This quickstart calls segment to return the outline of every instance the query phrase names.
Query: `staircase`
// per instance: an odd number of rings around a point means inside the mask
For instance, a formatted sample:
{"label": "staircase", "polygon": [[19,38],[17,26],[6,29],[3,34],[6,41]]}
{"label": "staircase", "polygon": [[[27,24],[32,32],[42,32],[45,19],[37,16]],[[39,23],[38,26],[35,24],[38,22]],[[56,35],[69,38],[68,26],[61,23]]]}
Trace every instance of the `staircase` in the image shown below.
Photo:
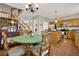
{"label": "staircase", "polygon": [[30,28],[29,25],[22,20],[18,17],[16,15],[17,20],[19,21],[18,25],[22,27],[24,29],[29,29]]}
{"label": "staircase", "polygon": [[[28,29],[30,28],[28,24],[23,21],[22,19],[17,16],[15,16],[16,20],[18,20],[18,24],[23,30]],[[5,13],[7,12],[0,11],[0,14],[8,15],[8,17],[5,17],[3,18],[11,19],[11,15],[10,17],[11,14]],[[0,25],[1,28],[6,27],[2,25],[3,26]],[[7,29],[6,30],[11,27],[7,26],[6,25]],[[16,25],[13,29],[15,28],[16,30]],[[3,16],[0,16],[0,17],[4,17]],[[18,29],[19,31],[19,26]]]}

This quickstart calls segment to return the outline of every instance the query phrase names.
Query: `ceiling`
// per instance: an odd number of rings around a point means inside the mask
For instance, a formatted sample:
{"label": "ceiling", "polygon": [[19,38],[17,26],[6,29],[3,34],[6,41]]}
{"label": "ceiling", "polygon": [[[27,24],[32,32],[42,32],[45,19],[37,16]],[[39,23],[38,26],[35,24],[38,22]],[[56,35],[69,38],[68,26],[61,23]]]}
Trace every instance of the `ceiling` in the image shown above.
{"label": "ceiling", "polygon": [[[34,13],[33,14],[26,12],[25,7],[26,3],[5,3],[11,6],[13,6],[21,9],[24,10],[20,16],[21,18],[26,19],[30,19],[35,16],[37,15],[47,17],[45,18],[52,19],[53,20],[57,18],[60,18],[65,17],[63,18],[71,17],[72,15],[72,17],[76,15],[77,17],[75,18],[78,18],[79,16],[79,3],[37,3],[39,4],[39,8],[38,11],[37,11]],[[56,14],[55,12],[56,10]]]}

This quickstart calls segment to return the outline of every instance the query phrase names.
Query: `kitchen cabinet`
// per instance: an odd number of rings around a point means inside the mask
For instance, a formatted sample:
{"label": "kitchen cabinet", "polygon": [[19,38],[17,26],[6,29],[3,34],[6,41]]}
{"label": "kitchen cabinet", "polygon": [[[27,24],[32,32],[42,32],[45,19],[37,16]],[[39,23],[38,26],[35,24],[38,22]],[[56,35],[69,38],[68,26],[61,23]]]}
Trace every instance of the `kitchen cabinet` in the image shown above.
{"label": "kitchen cabinet", "polygon": [[75,32],[75,43],[76,51],[76,55],[78,55],[79,57],[79,32]]}

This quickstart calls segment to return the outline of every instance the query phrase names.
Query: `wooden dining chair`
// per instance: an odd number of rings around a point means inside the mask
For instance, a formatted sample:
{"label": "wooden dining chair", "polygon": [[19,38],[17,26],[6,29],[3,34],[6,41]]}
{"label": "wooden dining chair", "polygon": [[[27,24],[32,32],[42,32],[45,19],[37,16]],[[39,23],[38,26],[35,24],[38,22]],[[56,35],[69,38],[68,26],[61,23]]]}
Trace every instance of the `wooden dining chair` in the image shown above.
{"label": "wooden dining chair", "polygon": [[23,56],[26,52],[26,47],[24,46],[17,46],[10,48],[8,51],[8,55],[11,56]]}
{"label": "wooden dining chair", "polygon": [[49,42],[48,37],[44,39],[43,38],[40,50],[40,56],[49,56],[50,54],[50,46]]}
{"label": "wooden dining chair", "polygon": [[9,45],[9,43],[8,43],[6,34],[3,32],[2,31],[3,38],[3,42],[5,54],[5,56],[20,56],[25,54],[26,47],[24,45],[16,46],[10,48]]}
{"label": "wooden dining chair", "polygon": [[7,36],[5,32],[2,32],[2,37],[3,35],[2,40],[3,38],[3,43],[5,54],[6,56],[9,49],[7,38]]}
{"label": "wooden dining chair", "polygon": [[[53,46],[54,46],[60,42],[61,41],[61,37],[60,32],[47,32],[49,33],[45,33],[47,34],[43,36],[43,41],[41,42],[45,42],[40,46],[42,46],[41,50],[41,54],[42,56],[42,52],[45,51],[46,48],[48,50],[48,54],[50,57],[51,53],[52,52],[50,52]],[[45,48],[44,49],[44,47],[45,47]]]}
{"label": "wooden dining chair", "polygon": [[44,37],[43,35],[42,41],[37,45],[33,47],[34,49],[32,52],[33,55],[36,56],[46,56],[50,55],[50,46],[49,42],[48,37],[46,34]]}
{"label": "wooden dining chair", "polygon": [[4,45],[5,55],[8,56],[21,56],[25,54],[26,52],[26,46],[22,45],[16,46],[10,48],[10,47],[7,46],[9,45]]}

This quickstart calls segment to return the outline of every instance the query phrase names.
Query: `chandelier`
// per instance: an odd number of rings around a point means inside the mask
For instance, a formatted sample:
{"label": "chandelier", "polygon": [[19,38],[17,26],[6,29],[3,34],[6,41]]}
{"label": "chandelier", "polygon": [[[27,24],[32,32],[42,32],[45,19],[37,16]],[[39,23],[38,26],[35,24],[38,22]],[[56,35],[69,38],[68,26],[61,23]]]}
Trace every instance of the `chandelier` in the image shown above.
{"label": "chandelier", "polygon": [[26,5],[26,11],[33,13],[40,8],[37,8],[40,6],[38,4],[30,3]]}

